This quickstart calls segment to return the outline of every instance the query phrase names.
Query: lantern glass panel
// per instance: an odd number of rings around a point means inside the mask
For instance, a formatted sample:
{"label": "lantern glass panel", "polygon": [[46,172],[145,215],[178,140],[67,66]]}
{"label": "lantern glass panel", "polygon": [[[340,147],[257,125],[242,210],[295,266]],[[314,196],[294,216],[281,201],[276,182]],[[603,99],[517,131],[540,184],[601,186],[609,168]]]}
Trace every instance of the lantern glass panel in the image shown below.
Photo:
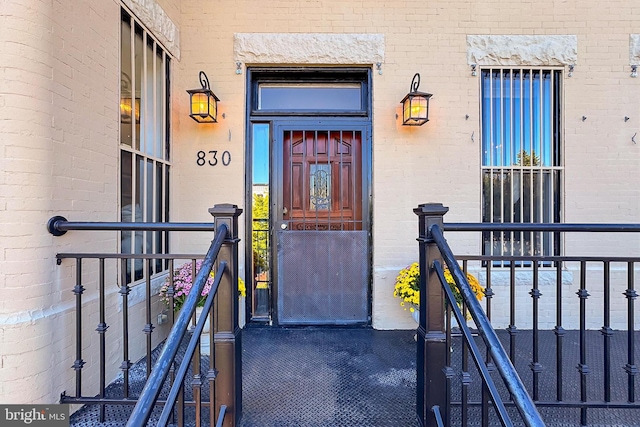
{"label": "lantern glass panel", "polygon": [[208,115],[208,98],[206,94],[202,93],[193,93],[192,96],[191,108],[193,116],[194,115],[204,116]]}
{"label": "lantern glass panel", "polygon": [[427,107],[426,100],[423,96],[414,97],[411,101],[411,117],[414,119],[427,119]]}

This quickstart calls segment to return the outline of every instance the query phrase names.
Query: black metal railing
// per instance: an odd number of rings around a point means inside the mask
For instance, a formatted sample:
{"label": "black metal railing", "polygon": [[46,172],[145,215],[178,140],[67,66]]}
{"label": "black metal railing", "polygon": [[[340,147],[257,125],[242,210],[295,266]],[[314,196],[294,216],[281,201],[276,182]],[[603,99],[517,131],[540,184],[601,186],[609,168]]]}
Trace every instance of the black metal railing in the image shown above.
{"label": "black metal railing", "polygon": [[[70,222],[61,217],[52,217],[48,224],[49,232],[59,236],[71,230],[182,231],[215,231],[215,237],[206,255],[176,254],[59,253],[56,257],[59,265],[65,259],[75,259],[75,358],[73,365],[76,380],[75,395],[63,392],[60,403],[89,404],[100,405],[99,421],[105,422],[105,408],[111,405],[135,405],[129,425],[145,425],[156,405],[166,406],[156,425],[166,425],[170,418],[181,426],[185,424],[186,408],[190,408],[190,423],[200,426],[202,407],[209,409],[209,420],[206,425],[236,426],[241,414],[241,347],[238,313],[237,285],[238,279],[237,218],[242,211],[234,205],[222,204],[208,210],[215,218],[214,223],[124,223]],[[157,279],[147,274],[143,284],[131,286],[125,276],[126,264],[131,259],[144,260],[148,272],[154,260],[168,260],[167,295],[169,308],[174,306],[174,260],[191,260],[195,281],[176,320],[172,309],[168,310],[169,321],[172,327],[153,366],[153,360],[159,350],[153,348],[153,336],[154,332],[151,283]],[[144,387],[139,395],[139,374],[133,381],[130,377],[133,364],[130,343],[141,330],[146,336]],[[108,312],[107,303],[113,305],[104,283],[117,276],[105,266],[108,260],[120,261],[122,277],[118,294],[121,299],[121,317]],[[86,305],[98,299],[97,327],[99,350],[88,356],[89,364],[85,360],[87,330],[84,324],[93,314]],[[113,346],[120,346],[122,353],[122,377],[115,388],[107,386],[107,372],[114,362],[108,363],[106,355],[108,347],[113,360]],[[201,364],[206,357],[200,355],[200,338],[207,317],[212,324],[208,337],[211,343],[208,371],[201,372]],[[201,316],[196,320],[195,312],[197,300],[213,268],[215,276]],[[136,316],[140,317],[140,310],[130,311],[130,297],[134,288],[143,289],[143,324],[135,324]],[[83,372],[90,368],[89,375],[94,375],[98,363],[99,388],[95,394],[83,389]],[[98,275],[96,279],[84,277],[83,267],[91,260],[98,260]],[[121,323],[122,330],[107,340],[107,329],[117,323]],[[97,295],[91,292],[88,298],[84,298],[89,284],[98,283]],[[172,384],[168,397],[159,398],[164,383]],[[202,390],[208,388],[209,402],[204,402]],[[196,277],[196,262],[203,258],[203,263]],[[187,394],[184,379],[188,374],[190,387]],[[179,367],[174,362],[177,355],[181,360]],[[188,328],[191,319],[196,325]],[[185,348],[188,333],[192,334]],[[155,337],[156,342],[162,341],[162,337]],[[95,266],[89,265],[89,270],[95,270]]]}
{"label": "black metal railing", "polygon": [[[417,372],[417,408],[419,421],[425,426],[450,426],[452,417],[452,385],[456,372],[452,360],[451,309],[462,331],[462,365],[459,373],[461,380],[461,424],[466,426],[468,421],[468,387],[471,381],[467,364],[469,350],[481,378],[481,418],[483,427],[490,425],[489,405],[493,407],[499,423],[503,426],[513,426],[513,415],[508,412],[504,402],[508,397],[503,398],[491,374],[495,366],[525,426],[544,426],[542,419],[478,301],[467,280],[467,276],[460,268],[442,233],[442,218],[448,209],[439,204],[426,204],[413,211],[420,217],[419,229],[420,255],[420,315],[418,331]],[[445,278],[442,263],[443,258],[446,263],[464,302],[462,307],[458,307],[455,297]],[[487,350],[486,358],[482,353],[466,322],[467,307]]]}
{"label": "black metal railing", "polygon": [[[479,303],[467,280],[467,275],[461,270],[438,225],[432,225],[430,232],[453,278],[463,300],[489,353],[487,360],[492,360],[504,382],[525,425],[530,426],[540,426],[544,425],[539,413],[510,360],[490,322]],[[463,346],[469,346],[473,360],[482,376],[484,386],[488,391],[502,425],[511,425],[511,418],[507,412],[497,388],[490,375],[489,368],[466,323],[466,316],[457,305],[454,294],[444,276],[444,271],[439,261],[434,261],[433,266],[446,296],[447,306],[447,341],[451,342],[450,312],[452,308],[458,324],[463,331],[464,339]],[[483,398],[482,403],[483,420],[487,420],[489,402]],[[451,366],[450,353],[447,366]]]}
{"label": "black metal railing", "polygon": [[[607,424],[605,420],[615,416],[615,424],[634,425],[640,406],[636,401],[639,386],[634,380],[638,373],[636,340],[640,334],[635,316],[635,282],[640,256],[478,255],[452,256],[441,231],[558,233],[635,233],[618,235],[625,241],[624,237],[638,239],[640,224],[477,224],[443,223],[442,217],[448,209],[438,204],[426,204],[413,211],[420,216],[420,252],[422,286],[419,335],[418,362],[418,414],[423,425],[448,425],[466,425],[470,417],[480,417],[482,425],[503,424],[499,408],[489,417],[488,402],[495,406],[498,401],[485,383],[482,370],[471,372],[468,364],[469,352],[476,365],[478,357],[468,336],[467,310],[479,336],[475,339],[490,375],[512,364],[519,383],[518,390],[525,391],[545,422],[572,425]],[[529,403],[522,404],[512,390],[509,379],[505,385],[495,384],[507,411],[529,426],[522,411]],[[452,300],[453,296],[441,273],[442,258],[446,261],[464,301],[460,310]],[[484,286],[485,303],[478,302],[467,282],[467,272],[476,273]],[[453,312],[462,333],[452,333],[449,310]],[[428,391],[439,388],[449,391],[444,397]],[[495,337],[486,341],[486,325]],[[444,307],[443,298],[451,302]]]}

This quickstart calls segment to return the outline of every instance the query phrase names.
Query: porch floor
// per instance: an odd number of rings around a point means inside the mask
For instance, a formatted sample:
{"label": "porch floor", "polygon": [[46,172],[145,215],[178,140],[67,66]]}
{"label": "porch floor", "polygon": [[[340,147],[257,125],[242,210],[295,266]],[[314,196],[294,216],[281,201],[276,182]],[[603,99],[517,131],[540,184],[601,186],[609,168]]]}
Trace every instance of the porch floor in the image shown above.
{"label": "porch floor", "polygon": [[415,411],[415,391],[416,379],[415,368],[416,348],[413,331],[380,331],[369,329],[349,329],[321,328],[307,329],[249,328],[243,332],[243,412],[242,427],[264,427],[387,426],[417,426]]}
{"label": "porch floor", "polygon": [[[410,427],[418,425],[415,415],[416,376],[415,371],[416,345],[413,331],[380,331],[364,328],[287,328],[249,327],[242,331],[243,368],[243,416],[239,427]],[[552,331],[540,331],[540,362],[544,368],[540,380],[540,400],[554,401],[555,393],[555,336]],[[567,331],[564,341],[564,397],[579,401],[580,379],[576,366],[578,361],[579,337],[577,331]],[[71,427],[90,426],[116,427],[125,425],[132,406],[108,405],[106,423],[98,423],[98,405],[90,405],[81,409],[71,416]],[[612,398],[624,402],[628,378],[623,368],[626,362],[626,334],[617,330],[612,339]],[[587,378],[590,399],[602,394],[602,334],[598,331],[589,331],[586,338],[588,363],[592,371]],[[587,425],[597,427],[639,426],[640,411],[631,409],[589,409]],[[529,367],[532,351],[532,331],[521,331],[517,337],[515,365],[524,383],[531,393],[532,372]],[[579,409],[540,407],[540,412],[548,426],[565,427],[580,425]],[[143,359],[131,369],[130,394],[137,397],[143,385],[146,367]],[[480,382],[475,369],[471,369],[470,400],[478,400]],[[106,394],[115,397],[122,396],[122,380],[110,384]],[[469,425],[480,426],[479,408],[470,408]],[[453,342],[454,369],[460,368],[459,343]],[[497,332],[505,348],[509,348],[508,334],[504,331]],[[454,379],[453,400],[459,399],[459,376]],[[452,420],[455,426],[460,422],[460,409],[453,407]],[[503,385],[498,384],[503,396],[508,395]],[[640,395],[640,384],[635,383],[636,396]],[[640,343],[640,332],[634,332],[636,341]],[[209,398],[206,383],[202,393]],[[186,391],[189,399],[190,388],[187,384]],[[636,347],[636,361],[640,355]],[[490,425],[499,425],[495,419]]]}

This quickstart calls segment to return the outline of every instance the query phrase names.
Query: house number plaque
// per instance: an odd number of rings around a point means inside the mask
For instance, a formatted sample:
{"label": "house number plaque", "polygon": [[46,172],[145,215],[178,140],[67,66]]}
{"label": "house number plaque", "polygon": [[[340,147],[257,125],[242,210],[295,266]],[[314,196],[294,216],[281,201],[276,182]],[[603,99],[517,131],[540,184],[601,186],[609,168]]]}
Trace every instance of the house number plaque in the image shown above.
{"label": "house number plaque", "polygon": [[230,152],[226,150],[222,152],[220,156],[218,155],[219,151],[215,150],[211,150],[206,152],[201,150],[197,152],[197,158],[196,162],[198,166],[204,166],[208,164],[210,166],[216,166],[221,163],[224,166],[228,166],[231,161],[231,156]]}

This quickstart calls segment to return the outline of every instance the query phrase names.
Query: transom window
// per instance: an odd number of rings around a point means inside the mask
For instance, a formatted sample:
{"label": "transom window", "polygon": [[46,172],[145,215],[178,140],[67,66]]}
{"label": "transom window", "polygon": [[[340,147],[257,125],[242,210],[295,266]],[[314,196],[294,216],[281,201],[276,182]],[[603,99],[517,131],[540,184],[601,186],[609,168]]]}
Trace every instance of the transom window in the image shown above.
{"label": "transom window", "polygon": [[320,116],[367,116],[370,109],[369,85],[370,75],[359,70],[334,69],[330,68],[318,68],[316,69],[295,70],[285,69],[280,70],[266,69],[255,69],[251,70],[252,81],[250,87],[248,99],[252,116]]}
{"label": "transom window", "polygon": [[[561,148],[561,70],[523,69],[486,69],[481,72],[482,191],[483,205],[483,222],[502,223],[551,223],[560,222],[562,165]],[[483,253],[493,255],[551,255],[559,253],[560,243],[552,233],[516,232],[486,232],[483,236]]]}
{"label": "transom window", "polygon": [[[151,35],[128,13],[123,10],[121,24],[121,44],[120,131],[120,197],[122,222],[160,222],[169,220],[169,177],[170,167],[168,106],[170,57]],[[155,254],[168,253],[169,245],[167,232],[121,232],[121,253],[126,254]],[[142,260],[129,260],[126,266],[126,282],[130,283],[165,270],[167,266],[160,260],[153,261],[149,271],[145,271]]]}
{"label": "transom window", "polygon": [[362,110],[362,91],[361,84],[356,83],[334,84],[273,84],[263,83],[258,85],[258,110],[312,111],[330,110],[335,111],[353,111]]}

